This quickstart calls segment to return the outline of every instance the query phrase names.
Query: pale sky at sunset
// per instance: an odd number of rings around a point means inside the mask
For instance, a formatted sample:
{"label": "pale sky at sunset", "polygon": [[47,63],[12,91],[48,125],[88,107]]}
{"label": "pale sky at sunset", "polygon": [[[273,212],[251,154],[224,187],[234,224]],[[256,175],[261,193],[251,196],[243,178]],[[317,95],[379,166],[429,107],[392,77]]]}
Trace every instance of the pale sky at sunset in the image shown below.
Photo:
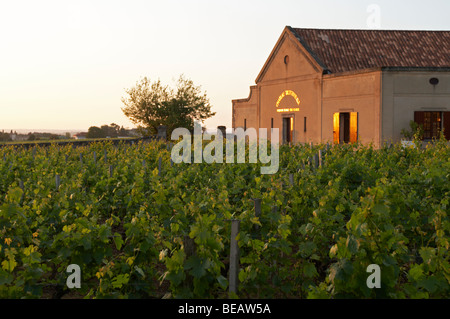
{"label": "pale sky at sunset", "polygon": [[381,29],[450,30],[450,0],[409,1],[385,0],[313,1],[288,0],[268,1],[260,0],[194,1],[190,0],[140,1],[84,1],[0,0],[0,129],[36,129],[87,130],[89,126],[115,123],[129,128],[133,127],[121,110],[125,89],[131,87],[142,77],[147,76],[153,81],[159,78],[163,83],[172,85],[181,72],[207,93],[216,115],[204,123],[212,129],[218,125],[231,126],[231,99],[248,97],[249,90],[285,26],[312,28],[368,29],[368,5],[373,4],[379,5]]}

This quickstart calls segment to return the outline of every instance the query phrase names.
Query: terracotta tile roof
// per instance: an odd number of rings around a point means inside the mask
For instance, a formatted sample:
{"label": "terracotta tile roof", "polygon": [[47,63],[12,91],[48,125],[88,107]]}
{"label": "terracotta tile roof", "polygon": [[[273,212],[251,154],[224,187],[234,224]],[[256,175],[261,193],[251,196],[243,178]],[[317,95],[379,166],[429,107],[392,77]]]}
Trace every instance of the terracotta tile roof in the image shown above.
{"label": "terracotta tile roof", "polygon": [[376,67],[450,67],[450,31],[408,31],[386,30],[348,30],[314,29],[289,28],[303,45],[313,56],[320,65],[333,73],[358,70]]}

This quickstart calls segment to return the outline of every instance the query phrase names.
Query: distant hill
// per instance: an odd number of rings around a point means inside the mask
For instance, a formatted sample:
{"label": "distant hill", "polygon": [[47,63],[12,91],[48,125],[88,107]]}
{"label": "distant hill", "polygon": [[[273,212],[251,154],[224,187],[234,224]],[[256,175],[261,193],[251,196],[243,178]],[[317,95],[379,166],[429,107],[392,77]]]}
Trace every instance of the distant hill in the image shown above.
{"label": "distant hill", "polygon": [[64,135],[67,132],[71,133],[72,136],[75,133],[87,131],[87,129],[65,129],[61,130],[55,129],[18,129],[4,128],[6,129],[0,128],[0,132],[2,130],[7,133],[9,133],[12,129],[13,133],[15,131],[20,134],[26,134],[35,132],[40,133],[47,133],[60,134]]}

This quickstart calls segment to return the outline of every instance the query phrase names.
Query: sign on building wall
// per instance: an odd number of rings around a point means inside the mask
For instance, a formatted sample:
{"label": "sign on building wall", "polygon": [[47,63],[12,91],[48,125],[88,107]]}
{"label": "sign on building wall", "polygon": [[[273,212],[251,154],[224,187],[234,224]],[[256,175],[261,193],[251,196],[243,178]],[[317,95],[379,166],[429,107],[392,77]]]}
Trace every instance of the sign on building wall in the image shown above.
{"label": "sign on building wall", "polygon": [[301,110],[297,107],[286,107],[281,104],[282,100],[287,96],[292,96],[294,99],[298,107],[300,104],[300,100],[295,92],[291,90],[284,90],[278,98],[276,104],[277,112],[293,112]]}

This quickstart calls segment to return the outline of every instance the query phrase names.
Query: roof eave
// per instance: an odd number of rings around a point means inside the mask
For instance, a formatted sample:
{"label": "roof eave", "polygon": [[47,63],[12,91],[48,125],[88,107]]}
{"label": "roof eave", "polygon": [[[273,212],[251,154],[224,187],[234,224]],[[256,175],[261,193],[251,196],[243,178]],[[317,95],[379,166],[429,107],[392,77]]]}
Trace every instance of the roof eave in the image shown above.
{"label": "roof eave", "polygon": [[290,26],[286,26],[287,29],[291,31],[291,32],[300,43],[310,55],[322,69],[323,70],[323,74],[327,74],[331,73],[331,72],[327,66],[323,62],[314,52],[303,39],[299,36],[295,30],[295,29]]}
{"label": "roof eave", "polygon": [[380,68],[382,69],[380,70],[389,72],[390,71],[414,71],[443,72],[450,72],[450,66],[438,67],[411,67],[391,66],[385,67],[387,66]]}
{"label": "roof eave", "polygon": [[255,83],[259,83],[263,77],[268,67],[271,62],[273,57],[276,53],[286,33],[286,32],[290,32],[297,40],[301,46],[305,49],[310,56],[314,63],[314,68],[321,70],[323,74],[331,73],[318,58],[314,55],[312,51],[309,47],[305,47],[305,43],[300,38],[296,32],[290,26],[286,26],[278,39],[269,56],[264,65],[260,71],[256,79],[255,78]]}

